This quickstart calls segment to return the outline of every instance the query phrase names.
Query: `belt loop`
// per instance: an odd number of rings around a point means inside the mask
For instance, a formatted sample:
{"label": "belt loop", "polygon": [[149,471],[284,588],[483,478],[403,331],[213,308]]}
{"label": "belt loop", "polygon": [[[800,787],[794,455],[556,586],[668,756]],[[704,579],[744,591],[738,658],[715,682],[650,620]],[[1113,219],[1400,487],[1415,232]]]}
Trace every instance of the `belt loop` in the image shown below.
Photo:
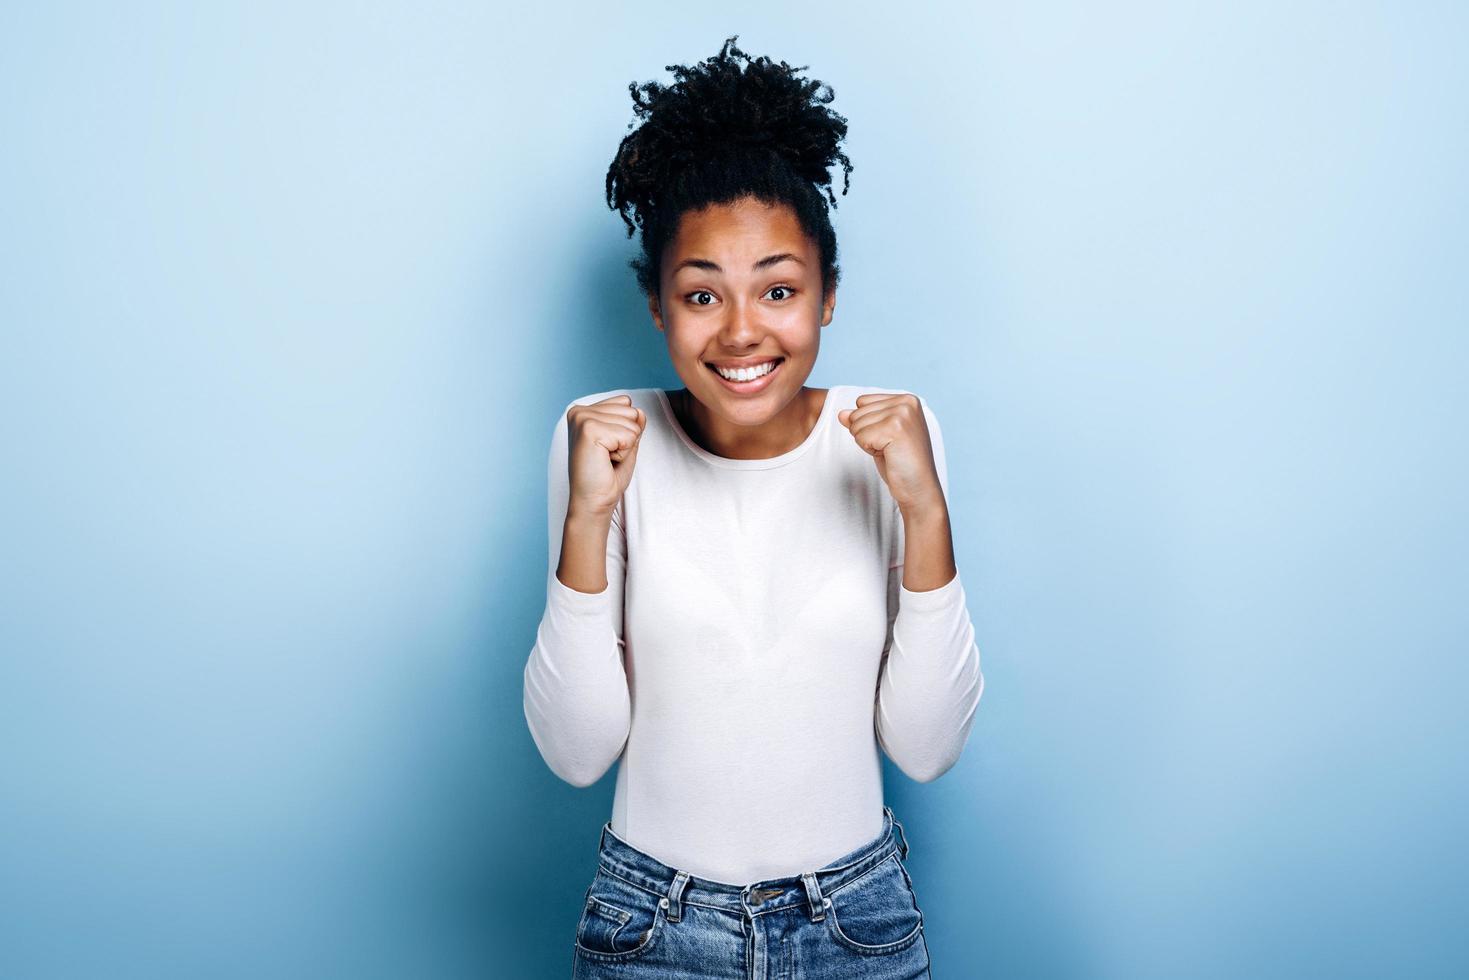
{"label": "belt loop", "polygon": [[889,816],[892,818],[893,825],[897,832],[900,839],[900,859],[906,859],[909,852],[909,847],[906,838],[906,834],[900,822],[892,815],[892,811],[888,809]]}
{"label": "belt loop", "polygon": [[677,922],[681,920],[681,904],[682,896],[690,876],[686,871],[677,871],[666,897],[661,900],[661,904],[668,910],[667,917],[668,921]]}
{"label": "belt loop", "polygon": [[819,922],[824,920],[825,900],[822,895],[814,872],[804,872],[801,876],[807,895],[812,922]]}

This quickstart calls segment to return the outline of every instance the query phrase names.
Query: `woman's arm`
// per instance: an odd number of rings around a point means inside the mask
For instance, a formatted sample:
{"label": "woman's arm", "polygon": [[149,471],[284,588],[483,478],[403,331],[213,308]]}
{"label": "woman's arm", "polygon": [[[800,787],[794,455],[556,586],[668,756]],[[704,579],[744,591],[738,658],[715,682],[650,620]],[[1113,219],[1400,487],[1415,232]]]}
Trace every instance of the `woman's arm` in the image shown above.
{"label": "woman's arm", "polygon": [[[569,485],[568,425],[565,409],[552,433],[548,462],[548,564],[546,605],[524,673],[524,711],[533,739],[545,761],[557,776],[579,788],[595,783],[621,754],[630,725],[630,701],[622,655],[626,540],[621,521],[622,504],[604,518],[568,513]],[[605,587],[598,591],[582,590],[602,580],[593,565],[604,556]]]}
{"label": "woman's arm", "polygon": [[[944,446],[937,418],[924,402],[923,407],[944,500],[943,514],[895,515],[897,534],[896,563],[889,568],[888,595],[889,631],[881,663],[875,706],[875,727],[880,748],[908,775],[920,783],[935,780],[957,762],[969,734],[984,685],[979,653],[958,569],[946,583],[924,591],[909,590],[904,582],[905,565],[923,569],[928,582],[933,569],[953,565],[947,506],[949,491]],[[910,518],[916,524],[911,534],[904,528]]]}

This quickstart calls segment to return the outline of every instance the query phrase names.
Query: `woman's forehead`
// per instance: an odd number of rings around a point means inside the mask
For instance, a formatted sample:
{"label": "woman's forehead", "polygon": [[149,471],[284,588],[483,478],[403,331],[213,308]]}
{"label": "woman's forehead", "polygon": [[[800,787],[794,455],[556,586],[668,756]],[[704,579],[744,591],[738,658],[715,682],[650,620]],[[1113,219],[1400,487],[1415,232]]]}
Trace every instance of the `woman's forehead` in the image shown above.
{"label": "woman's forehead", "polygon": [[726,272],[752,271],[774,264],[773,257],[790,256],[808,265],[813,246],[790,207],[739,204],[713,206],[685,213],[681,219],[678,232],[669,243],[664,258],[675,270],[686,265],[708,269],[711,264]]}

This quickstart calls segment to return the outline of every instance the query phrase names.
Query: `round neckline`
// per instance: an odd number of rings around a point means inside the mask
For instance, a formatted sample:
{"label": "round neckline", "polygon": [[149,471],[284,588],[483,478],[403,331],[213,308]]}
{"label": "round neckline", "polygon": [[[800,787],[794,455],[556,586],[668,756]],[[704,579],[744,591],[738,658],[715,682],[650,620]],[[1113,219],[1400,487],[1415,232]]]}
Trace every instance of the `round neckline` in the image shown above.
{"label": "round neckline", "polygon": [[766,469],[786,464],[800,457],[813,445],[828,423],[828,419],[834,412],[836,401],[834,394],[838,386],[828,388],[817,421],[808,435],[800,444],[781,454],[769,458],[741,459],[719,456],[698,445],[681,426],[673,409],[667,392],[659,387],[654,389],[665,416],[680,442],[696,456],[716,466],[734,469]]}

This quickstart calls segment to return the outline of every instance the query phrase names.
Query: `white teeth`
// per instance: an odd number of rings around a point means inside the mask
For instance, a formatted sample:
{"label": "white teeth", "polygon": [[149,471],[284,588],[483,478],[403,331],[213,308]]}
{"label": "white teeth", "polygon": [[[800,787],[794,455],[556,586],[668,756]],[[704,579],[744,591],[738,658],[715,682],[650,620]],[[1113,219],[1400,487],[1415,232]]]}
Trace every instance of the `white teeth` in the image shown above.
{"label": "white teeth", "polygon": [[752,368],[741,368],[733,370],[727,370],[714,365],[715,369],[723,378],[734,381],[749,381],[764,375],[774,368],[776,361],[770,361]]}

